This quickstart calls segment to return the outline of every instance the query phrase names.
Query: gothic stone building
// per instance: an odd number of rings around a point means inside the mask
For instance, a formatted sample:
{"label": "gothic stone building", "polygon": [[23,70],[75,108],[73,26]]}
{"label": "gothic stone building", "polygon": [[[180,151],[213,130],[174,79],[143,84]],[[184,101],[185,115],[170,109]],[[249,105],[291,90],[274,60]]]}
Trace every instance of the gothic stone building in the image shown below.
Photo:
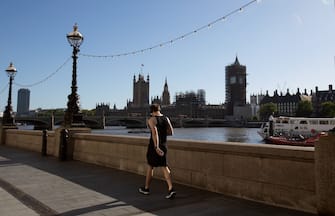
{"label": "gothic stone building", "polygon": [[320,116],[321,107],[322,103],[327,102],[335,102],[335,91],[332,87],[332,85],[329,85],[328,90],[319,90],[317,86],[315,89],[315,94],[314,92],[312,98],[313,112],[313,116],[317,117]]}
{"label": "gothic stone building", "polygon": [[133,101],[131,105],[133,107],[147,107],[149,104],[149,76],[148,74],[147,79],[145,82],[144,76],[140,74],[139,74],[137,82],[134,74],[133,83]]}
{"label": "gothic stone building", "polygon": [[260,103],[260,105],[262,105],[268,103],[274,103],[277,107],[277,115],[280,116],[294,116],[296,115],[296,111],[298,107],[298,103],[301,101],[306,100],[311,101],[311,96],[307,94],[306,89],[303,94],[301,94],[299,89],[298,89],[296,94],[291,94],[289,93],[289,89],[287,89],[287,91],[285,95],[283,95],[283,93],[278,94],[278,92],[276,89],[273,96],[269,96],[268,92],[267,90],[266,94]]}

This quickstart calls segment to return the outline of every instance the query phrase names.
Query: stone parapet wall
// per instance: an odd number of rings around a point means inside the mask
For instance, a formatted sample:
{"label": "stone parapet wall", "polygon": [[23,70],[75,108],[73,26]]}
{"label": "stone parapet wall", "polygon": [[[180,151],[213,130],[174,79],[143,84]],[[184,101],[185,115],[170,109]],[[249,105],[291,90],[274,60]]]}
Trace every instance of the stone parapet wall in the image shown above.
{"label": "stone parapet wall", "polygon": [[77,160],[84,161],[100,165],[106,166],[139,174],[144,175],[147,165],[145,157],[148,140],[148,138],[140,137],[127,136],[99,135],[79,133],[74,135],[75,144],[74,159]]}
{"label": "stone parapet wall", "polygon": [[325,137],[322,137],[315,147],[316,151],[315,157],[316,159],[316,186],[317,202],[318,214],[320,215],[335,216],[335,136],[334,131]]}
{"label": "stone parapet wall", "polygon": [[[42,148],[42,136],[43,132],[42,131],[34,130],[23,130],[9,129],[11,130],[6,130],[6,145],[16,147],[33,151],[37,152],[41,152]],[[47,154],[56,156],[54,151],[58,151],[56,148],[55,136],[55,132],[53,131],[48,131],[47,134],[47,144],[48,142]]]}
{"label": "stone parapet wall", "polygon": [[[256,201],[315,213],[317,204],[316,196],[314,147],[301,147],[281,146],[262,144],[248,144],[221,142],[211,142],[188,140],[177,140],[169,137],[168,146],[168,161],[171,168],[173,181],[183,184],[228,195]],[[89,134],[91,133],[75,133],[70,136],[74,146],[73,159],[85,162],[114,168],[143,175],[145,175],[147,165],[145,156],[149,138],[143,137]],[[6,145],[14,146],[40,152],[42,143],[42,131],[6,130]],[[48,154],[58,156],[59,140],[57,132],[48,132]],[[163,178],[162,173],[157,172],[159,178]]]}
{"label": "stone parapet wall", "polygon": [[[316,212],[316,204],[314,154],[314,147],[302,147],[280,146],[261,144],[247,144],[197,141],[191,140],[179,140],[169,139],[168,144],[168,161],[171,168],[173,181],[199,188],[238,197],[301,210],[311,212]],[[87,162],[145,175],[146,167],[146,161],[145,157],[148,142],[148,138],[138,137],[86,134],[74,134],[75,146],[74,159]],[[162,179],[162,173],[158,172],[158,176]]]}

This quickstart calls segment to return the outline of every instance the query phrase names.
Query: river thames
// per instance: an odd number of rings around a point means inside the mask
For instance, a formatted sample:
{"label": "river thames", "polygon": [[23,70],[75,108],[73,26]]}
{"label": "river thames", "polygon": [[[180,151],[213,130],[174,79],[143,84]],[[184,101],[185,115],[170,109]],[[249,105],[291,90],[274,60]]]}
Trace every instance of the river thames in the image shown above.
{"label": "river thames", "polygon": [[[241,128],[219,127],[215,127],[211,128],[174,128],[174,135],[169,139],[189,139],[196,140],[215,141],[232,142],[255,143],[265,143],[262,139],[257,133],[258,128]],[[150,134],[148,129],[128,129],[124,127],[107,127],[102,130],[92,130],[92,133],[99,134],[122,135],[138,136],[142,136],[149,137]]]}

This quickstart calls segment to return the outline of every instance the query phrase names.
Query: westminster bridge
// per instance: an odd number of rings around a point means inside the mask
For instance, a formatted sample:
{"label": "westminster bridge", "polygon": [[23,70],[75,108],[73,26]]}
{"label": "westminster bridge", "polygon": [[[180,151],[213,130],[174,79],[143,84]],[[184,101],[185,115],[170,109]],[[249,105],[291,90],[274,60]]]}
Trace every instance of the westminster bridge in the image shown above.
{"label": "westminster bridge", "polygon": [[[146,123],[147,117],[139,116],[83,116],[83,120],[86,126],[95,129],[103,129],[107,126],[124,126],[128,128],[146,128]],[[187,118],[183,117],[181,118],[174,117],[170,118],[173,127],[259,127],[261,123],[257,122],[251,122],[229,121],[222,119],[198,118]],[[47,129],[52,130],[55,125],[62,125],[64,118],[63,116],[23,116],[21,117],[15,117],[15,122],[21,124],[34,125],[35,129]]]}

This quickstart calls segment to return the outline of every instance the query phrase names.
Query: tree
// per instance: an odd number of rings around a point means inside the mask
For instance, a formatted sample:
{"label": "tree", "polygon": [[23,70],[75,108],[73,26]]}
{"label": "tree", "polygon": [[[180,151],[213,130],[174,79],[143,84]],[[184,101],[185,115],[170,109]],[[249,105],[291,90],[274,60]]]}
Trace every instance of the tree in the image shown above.
{"label": "tree", "polygon": [[261,121],[262,120],[266,120],[266,122],[271,114],[272,116],[272,114],[277,112],[277,108],[276,104],[275,104],[271,102],[269,103],[267,103],[260,106],[260,108],[259,113]]}
{"label": "tree", "polygon": [[335,103],[333,102],[327,101],[329,102],[325,102],[321,104],[321,111],[320,113],[321,117],[335,117]]}
{"label": "tree", "polygon": [[296,112],[296,116],[301,117],[310,117],[310,115],[311,115],[313,111],[313,107],[311,102],[309,101],[300,101],[298,104],[298,106]]}
{"label": "tree", "polygon": [[95,116],[96,114],[96,109],[91,109],[93,110],[81,110],[82,114],[85,116]]}

